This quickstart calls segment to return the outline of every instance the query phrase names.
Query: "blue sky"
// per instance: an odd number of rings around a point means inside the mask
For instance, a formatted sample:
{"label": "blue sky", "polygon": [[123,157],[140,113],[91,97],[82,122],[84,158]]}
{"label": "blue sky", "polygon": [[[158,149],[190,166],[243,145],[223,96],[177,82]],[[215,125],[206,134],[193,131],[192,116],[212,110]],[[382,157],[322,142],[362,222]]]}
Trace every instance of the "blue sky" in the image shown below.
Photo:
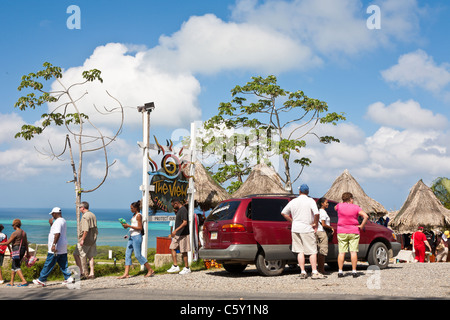
{"label": "blue sky", "polygon": [[[302,90],[310,97],[326,101],[331,111],[344,112],[348,120],[335,127],[329,126],[318,128],[318,132],[338,137],[342,143],[323,146],[312,140],[302,154],[313,161],[293,187],[308,182],[313,196],[323,196],[336,178],[347,168],[368,194],[390,210],[400,209],[413,185],[421,178],[428,186],[438,176],[450,176],[450,52],[449,29],[450,4],[446,1],[383,0],[377,1],[341,0],[258,1],[254,0],[219,1],[17,1],[5,0],[0,3],[0,42],[1,46],[0,99],[0,184],[2,207],[71,207],[74,202],[73,186],[65,182],[72,179],[69,161],[47,160],[35,151],[51,143],[58,148],[66,132],[55,128],[30,142],[13,138],[23,123],[34,123],[47,108],[35,112],[14,110],[14,104],[23,92],[17,91],[21,76],[39,70],[46,61],[63,68],[65,83],[76,82],[81,71],[96,68],[102,71],[104,84],[90,87],[86,108],[94,102],[99,105],[112,103],[103,96],[106,89],[126,107],[125,126],[117,144],[110,149],[110,158],[117,161],[105,185],[95,192],[84,196],[96,208],[127,208],[130,203],[140,198],[141,170],[140,150],[135,142],[142,140],[141,118],[134,107],[153,100],[157,107],[152,114],[151,131],[161,141],[189,132],[191,122],[207,120],[216,113],[219,103],[230,101],[230,90],[236,85],[243,85],[254,76],[276,75],[280,86],[291,91]],[[90,157],[86,162],[83,179],[86,189],[95,184],[101,158]],[[366,9],[371,5],[377,5],[381,12],[380,29],[369,29],[366,24],[371,15]],[[66,10],[71,4],[80,7],[80,29],[69,29],[66,22],[72,16]],[[114,121],[99,119],[102,128],[113,131]],[[281,172],[282,166],[274,165]]]}

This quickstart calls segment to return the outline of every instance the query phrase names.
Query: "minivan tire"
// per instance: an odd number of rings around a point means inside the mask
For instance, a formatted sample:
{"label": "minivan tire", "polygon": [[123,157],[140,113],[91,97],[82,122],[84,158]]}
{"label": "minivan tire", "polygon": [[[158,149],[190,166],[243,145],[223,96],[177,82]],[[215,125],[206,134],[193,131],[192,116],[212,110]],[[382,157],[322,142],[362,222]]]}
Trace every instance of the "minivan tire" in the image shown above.
{"label": "minivan tire", "polygon": [[247,265],[248,264],[231,264],[223,263],[223,267],[227,272],[235,274],[243,272],[246,269]]}
{"label": "minivan tire", "polygon": [[264,276],[278,276],[282,274],[283,273],[286,262],[287,261],[281,260],[273,260],[269,261],[265,259],[264,255],[260,252],[257,256],[255,263],[257,269],[260,274]]}
{"label": "minivan tire", "polygon": [[381,269],[386,269],[389,263],[389,252],[387,246],[382,242],[375,242],[371,247],[368,254],[367,260],[369,264],[370,265],[374,265],[380,268]]}

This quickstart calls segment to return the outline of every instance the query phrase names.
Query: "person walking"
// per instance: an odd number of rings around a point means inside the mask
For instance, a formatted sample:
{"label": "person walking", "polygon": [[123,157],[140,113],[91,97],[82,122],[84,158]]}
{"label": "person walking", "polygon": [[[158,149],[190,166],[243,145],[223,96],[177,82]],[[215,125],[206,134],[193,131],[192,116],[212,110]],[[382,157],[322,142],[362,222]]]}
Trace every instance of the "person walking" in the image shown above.
{"label": "person walking", "polygon": [[[179,274],[187,274],[191,272],[188,262],[188,256],[187,254],[190,250],[190,239],[189,234],[190,234],[188,222],[188,212],[186,208],[180,200],[173,199],[171,203],[176,213],[175,228],[170,235],[172,239],[171,243],[169,247],[171,251],[173,263],[170,269],[167,270],[168,273],[172,273],[179,272]],[[178,249],[182,255],[184,267],[181,271],[177,263],[177,255],[176,250]]]}
{"label": "person walking", "polygon": [[445,262],[447,261],[448,253],[448,241],[449,243],[448,237],[450,233],[449,231],[445,231],[445,232],[439,235],[436,242],[436,250],[435,254],[436,258],[436,262]]}
{"label": "person walking", "polygon": [[122,279],[129,278],[129,271],[132,264],[132,253],[134,252],[135,257],[141,265],[145,266],[147,273],[144,277],[149,277],[153,276],[155,272],[150,266],[146,258],[142,256],[141,251],[142,243],[143,229],[141,209],[141,201],[136,201],[138,202],[133,202],[130,206],[130,210],[133,214],[133,217],[131,219],[131,225],[124,223],[122,225],[125,229],[130,228],[130,234],[128,238],[128,241],[125,254],[125,267],[124,274],[117,279]]}
{"label": "person walking", "polygon": [[52,215],[53,219],[48,237],[48,250],[47,257],[38,279],[34,279],[32,283],[45,287],[47,279],[54,267],[57,262],[63,274],[64,278],[63,284],[69,284],[75,282],[68,267],[67,246],[67,228],[66,221],[62,216],[62,210],[58,207],[54,207],[49,214]]}
{"label": "person walking", "polygon": [[432,252],[432,248],[427,240],[425,233],[424,235],[424,230],[423,226],[419,226],[417,231],[413,234],[411,238],[413,243],[413,247],[415,254],[415,262],[425,263],[425,258],[426,248],[427,246],[431,253]]}
{"label": "person walking", "polygon": [[[29,250],[28,246],[27,235],[25,231],[21,229],[22,224],[20,219],[14,219],[12,225],[15,231],[11,235],[9,239],[2,244],[8,246],[12,263],[11,279],[9,284],[6,286],[14,286],[14,281],[16,273],[22,281],[17,287],[27,286],[29,284],[25,279],[21,270],[21,262],[24,256],[29,256]],[[19,252],[19,256],[13,258],[13,254],[14,250]]]}
{"label": "person walking", "polygon": [[303,280],[307,278],[307,274],[305,268],[305,255],[309,255],[309,259],[312,270],[312,279],[322,279],[327,277],[317,271],[317,243],[315,233],[317,229],[319,220],[319,213],[316,202],[308,196],[309,194],[309,188],[306,184],[302,184],[299,189],[299,197],[292,200],[284,207],[281,213],[286,220],[292,222],[291,235],[292,233],[292,251],[296,253],[301,272],[300,276]]}
{"label": "person walking", "polygon": [[326,229],[334,235],[334,230],[331,226],[331,221],[329,216],[326,211],[329,205],[327,198],[320,198],[317,202],[317,206],[319,210],[319,222],[316,234],[316,238],[318,245],[318,255],[317,260],[318,268],[318,272],[325,275],[325,269],[324,267],[325,263],[325,259],[328,254],[328,235]]}
{"label": "person walking", "polygon": [[95,279],[94,268],[94,257],[97,255],[96,244],[98,234],[97,221],[96,217],[89,209],[89,202],[82,202],[79,208],[82,215],[80,233],[78,236],[78,242],[73,254],[76,264],[80,270],[82,279]]}
{"label": "person walking", "polygon": [[[344,192],[342,195],[342,203],[338,203],[335,207],[338,214],[337,234],[339,254],[338,255],[338,277],[343,277],[343,267],[346,253],[350,250],[352,269],[352,274],[355,279],[358,275],[356,270],[357,266],[357,254],[359,250],[360,230],[362,230],[367,222],[369,217],[361,208],[353,203],[354,199],[352,193],[348,192]],[[360,225],[358,219],[359,215],[363,217],[363,221]]]}
{"label": "person walking", "polygon": [[2,245],[2,243],[4,243],[8,240],[6,234],[2,232],[4,228],[4,227],[1,223],[0,225],[0,284],[3,284],[4,282],[4,281],[2,273],[2,269],[4,258],[5,253],[8,246],[6,245]]}

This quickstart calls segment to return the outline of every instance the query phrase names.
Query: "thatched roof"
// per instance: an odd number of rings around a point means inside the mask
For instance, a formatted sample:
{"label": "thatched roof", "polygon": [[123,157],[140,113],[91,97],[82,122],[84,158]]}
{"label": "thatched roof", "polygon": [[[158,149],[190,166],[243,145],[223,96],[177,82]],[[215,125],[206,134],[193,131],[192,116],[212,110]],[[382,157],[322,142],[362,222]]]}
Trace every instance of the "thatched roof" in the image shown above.
{"label": "thatched roof", "polygon": [[238,198],[253,194],[292,194],[285,190],[282,183],[281,179],[278,174],[274,169],[263,163],[262,163],[253,167],[253,168],[246,180],[236,192],[231,196],[234,198]]}
{"label": "thatched roof", "polygon": [[[224,200],[230,198],[230,196],[226,190],[218,184],[211,176],[202,164],[197,160],[194,164],[195,171],[194,174],[194,182],[195,190],[194,199],[202,210],[208,210],[215,207],[219,202]],[[186,175],[190,175],[190,166],[188,165],[182,168]]]}
{"label": "thatched roof", "polygon": [[430,188],[424,184],[422,180],[419,180],[411,189],[409,194],[404,204],[396,216],[390,223],[390,227],[397,232],[402,233],[412,233],[416,231],[419,225],[420,225],[427,229],[435,231],[442,230],[450,226],[450,210],[446,209],[441,203]]}
{"label": "thatched roof", "polygon": [[346,168],[343,173],[335,180],[331,187],[328,191],[324,196],[326,198],[338,202],[342,202],[342,194],[345,192],[349,192],[353,194],[354,199],[354,203],[362,208],[362,210],[368,214],[374,214],[378,217],[386,215],[388,213],[384,206],[367,195],[359,184],[353,176],[349,172]]}

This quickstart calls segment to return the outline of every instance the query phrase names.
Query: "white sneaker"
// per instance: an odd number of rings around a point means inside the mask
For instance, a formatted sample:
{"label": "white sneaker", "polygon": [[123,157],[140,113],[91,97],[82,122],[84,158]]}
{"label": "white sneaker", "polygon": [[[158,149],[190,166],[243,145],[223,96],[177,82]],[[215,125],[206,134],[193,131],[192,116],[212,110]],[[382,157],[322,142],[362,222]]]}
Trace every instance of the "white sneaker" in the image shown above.
{"label": "white sneaker", "polygon": [[176,266],[172,265],[172,267],[168,270],[167,271],[168,273],[172,273],[179,272],[180,270],[179,266]]}
{"label": "white sneaker", "polygon": [[33,282],[34,284],[39,285],[43,287],[47,286],[46,285],[46,283],[41,281],[38,279],[34,279]]}
{"label": "white sneaker", "polygon": [[62,282],[62,284],[66,285],[67,284],[71,284],[75,282],[75,281],[70,275],[70,277]]}
{"label": "white sneaker", "polygon": [[181,274],[186,274],[191,273],[191,272],[190,268],[188,268],[184,267],[182,271],[178,273]]}
{"label": "white sneaker", "polygon": [[4,280],[0,280],[0,284],[3,284],[4,282]]}

